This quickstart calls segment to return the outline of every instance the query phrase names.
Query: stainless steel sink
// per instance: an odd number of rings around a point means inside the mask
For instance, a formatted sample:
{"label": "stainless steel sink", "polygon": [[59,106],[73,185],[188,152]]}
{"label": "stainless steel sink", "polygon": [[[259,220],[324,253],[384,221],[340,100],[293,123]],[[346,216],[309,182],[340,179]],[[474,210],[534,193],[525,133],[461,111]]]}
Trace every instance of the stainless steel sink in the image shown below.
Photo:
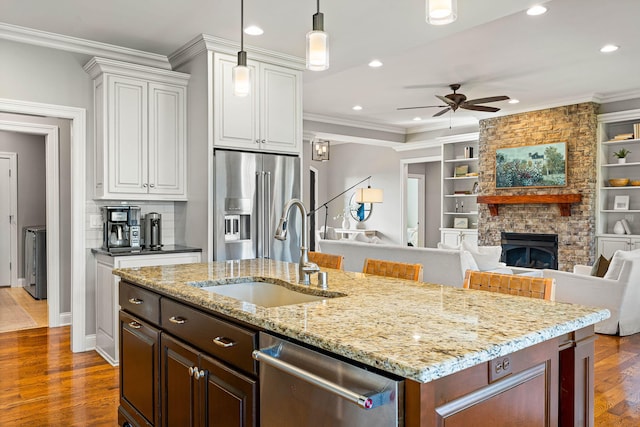
{"label": "stainless steel sink", "polygon": [[294,291],[283,286],[267,282],[249,281],[230,284],[224,284],[208,286],[200,286],[196,283],[191,284],[207,291],[264,307],[274,307],[318,301],[337,296],[342,296],[342,294],[327,296],[315,295]]}

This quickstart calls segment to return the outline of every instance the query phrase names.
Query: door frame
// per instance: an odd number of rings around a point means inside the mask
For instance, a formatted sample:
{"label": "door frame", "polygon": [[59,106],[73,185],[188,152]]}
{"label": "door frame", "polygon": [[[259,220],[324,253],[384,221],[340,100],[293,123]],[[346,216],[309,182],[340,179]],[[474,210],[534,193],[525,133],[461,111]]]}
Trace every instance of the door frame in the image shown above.
{"label": "door frame", "polygon": [[419,198],[418,202],[418,247],[424,247],[425,241],[425,202],[426,204],[425,195],[425,182],[426,176],[421,174],[413,174],[409,173],[407,179],[418,179],[418,194]]}
{"label": "door frame", "polygon": [[[311,182],[311,174],[315,175],[314,176],[314,188],[309,188],[310,192],[309,197],[309,210],[317,209],[319,187],[318,183],[319,179],[319,174],[318,169],[312,166],[309,166],[309,179]],[[318,211],[309,218],[309,222],[308,226],[310,231],[310,241],[309,243],[311,248],[316,252],[318,243],[315,237],[317,235],[316,230],[318,227],[318,216],[317,218]],[[311,204],[312,194],[315,204],[312,206]],[[312,223],[315,227],[311,228]],[[311,245],[312,241],[314,245]]]}
{"label": "door frame", "polygon": [[47,295],[48,321],[50,327],[60,326],[60,259],[59,255],[60,237],[59,174],[59,153],[58,126],[33,123],[16,122],[0,120],[0,130],[12,132],[43,136],[45,140],[46,210],[47,244],[46,255],[47,263]]}
{"label": "door frame", "polygon": [[[49,327],[60,326],[64,322],[71,323],[71,351],[76,352],[86,351],[95,347],[95,334],[90,337],[86,336],[86,261],[88,256],[85,250],[85,213],[86,169],[86,110],[82,108],[15,100],[0,98],[0,112],[59,118],[71,120],[71,289],[71,315],[62,320],[60,315],[51,323],[51,312]],[[20,122],[21,125],[29,124]]]}
{"label": "door frame", "polygon": [[10,279],[10,287],[18,287],[18,280],[17,273],[18,269],[17,256],[17,246],[18,236],[16,218],[17,220],[17,153],[13,152],[0,152],[0,158],[8,158],[10,170],[13,172],[9,180],[10,204],[10,216],[12,220],[10,223],[10,260],[11,264]]}
{"label": "door frame", "polygon": [[[432,156],[415,158],[401,159],[400,162],[400,203],[401,207],[400,230],[401,242],[402,246],[407,246],[406,225],[406,219],[407,211],[406,207],[407,193],[407,186],[406,184],[408,176],[408,168],[409,164],[421,163],[442,162],[442,155],[438,156]],[[439,197],[440,207],[440,211],[442,211],[442,196]],[[442,193],[442,185],[441,188]]]}

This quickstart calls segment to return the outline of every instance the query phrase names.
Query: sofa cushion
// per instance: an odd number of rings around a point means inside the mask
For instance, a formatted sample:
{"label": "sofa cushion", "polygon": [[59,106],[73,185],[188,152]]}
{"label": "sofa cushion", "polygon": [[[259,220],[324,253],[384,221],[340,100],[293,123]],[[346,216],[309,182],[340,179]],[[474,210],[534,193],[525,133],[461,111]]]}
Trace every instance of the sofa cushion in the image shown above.
{"label": "sofa cushion", "polygon": [[437,247],[438,249],[455,250],[460,250],[461,248],[461,246],[459,245],[455,246],[446,244],[441,242],[439,242],[437,243]]}
{"label": "sofa cushion", "polygon": [[632,251],[627,251],[617,250],[612,257],[607,271],[604,277],[605,279],[618,280],[622,268],[625,261],[640,258],[640,248]]}
{"label": "sofa cushion", "polygon": [[501,246],[479,246],[463,241],[461,247],[461,249],[465,250],[471,253],[481,271],[493,270],[502,267],[499,260],[502,252]]}
{"label": "sofa cushion", "polygon": [[595,262],[591,271],[591,276],[600,277],[604,277],[608,269],[610,264],[610,260],[606,258],[602,255],[600,255],[600,256],[596,262]]}

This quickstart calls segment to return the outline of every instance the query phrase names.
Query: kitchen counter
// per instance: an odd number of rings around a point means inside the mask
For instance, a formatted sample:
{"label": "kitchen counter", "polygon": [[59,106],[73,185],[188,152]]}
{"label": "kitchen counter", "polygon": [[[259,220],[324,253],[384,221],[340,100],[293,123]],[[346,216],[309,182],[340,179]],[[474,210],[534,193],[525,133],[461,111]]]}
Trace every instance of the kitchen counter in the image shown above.
{"label": "kitchen counter", "polygon": [[[420,383],[427,383],[495,359],[587,327],[609,317],[609,310],[409,281],[328,269],[329,291],[324,293],[314,286],[317,276],[313,275],[311,287],[297,285],[297,264],[262,259],[119,269],[112,271],[122,279],[196,306],[237,319],[248,324],[289,337],[347,358]],[[254,280],[275,279],[292,290],[301,288],[310,293],[333,296],[318,302],[267,308],[211,293],[187,283],[198,282],[200,286],[229,283],[240,278],[250,278]]]}
{"label": "kitchen counter", "polygon": [[102,248],[92,248],[91,250],[93,254],[100,254],[114,257],[127,256],[154,255],[174,253],[202,252],[202,248],[198,248],[180,245],[163,245],[161,249],[158,250],[142,249],[138,251],[119,251],[111,252]]}

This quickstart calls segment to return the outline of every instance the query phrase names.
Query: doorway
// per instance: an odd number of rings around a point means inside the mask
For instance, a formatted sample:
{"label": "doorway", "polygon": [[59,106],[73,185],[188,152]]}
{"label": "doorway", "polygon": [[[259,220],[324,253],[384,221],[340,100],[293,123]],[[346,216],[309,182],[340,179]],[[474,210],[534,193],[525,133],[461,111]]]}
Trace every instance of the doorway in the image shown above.
{"label": "doorway", "polygon": [[[407,245],[411,242],[416,242],[419,247],[436,247],[440,239],[441,209],[441,156],[433,156],[401,160],[401,189],[402,199],[401,234],[403,241],[403,245]],[[415,181],[410,180],[411,176]],[[420,183],[422,179],[422,189]]]}
{"label": "doorway", "polygon": [[406,184],[407,191],[406,212],[407,245],[417,247],[424,247],[425,239],[425,175],[421,174],[409,173]]}
{"label": "doorway", "polygon": [[[313,212],[317,209],[318,191],[318,172],[316,168],[310,167],[309,172],[309,212]],[[314,214],[309,217],[310,242],[309,245],[311,251],[316,251],[316,215]]]}
{"label": "doorway", "polygon": [[0,152],[0,266],[0,286],[9,286],[13,287],[17,286],[17,272],[18,268],[17,253],[17,225],[16,220],[17,198],[17,180],[16,173],[17,157],[16,153],[8,152]]}

